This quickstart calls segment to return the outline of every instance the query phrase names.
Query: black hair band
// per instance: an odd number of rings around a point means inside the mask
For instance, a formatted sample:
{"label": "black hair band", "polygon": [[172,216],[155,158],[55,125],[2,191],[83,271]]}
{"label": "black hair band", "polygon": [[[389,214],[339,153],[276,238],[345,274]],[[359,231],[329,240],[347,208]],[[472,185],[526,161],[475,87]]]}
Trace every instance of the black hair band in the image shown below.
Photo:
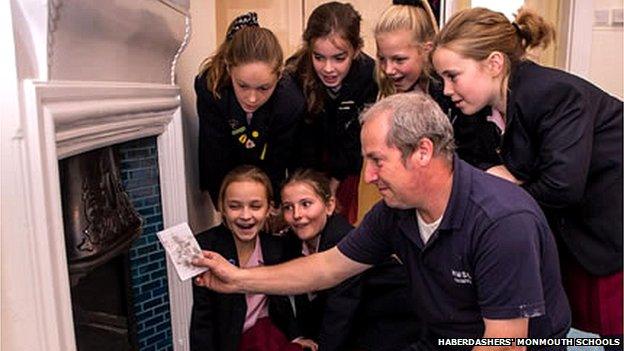
{"label": "black hair band", "polygon": [[226,40],[231,40],[235,33],[241,29],[245,27],[258,27],[259,25],[257,15],[257,13],[253,12],[249,12],[239,16],[235,18],[230,26],[230,29],[226,35]]}

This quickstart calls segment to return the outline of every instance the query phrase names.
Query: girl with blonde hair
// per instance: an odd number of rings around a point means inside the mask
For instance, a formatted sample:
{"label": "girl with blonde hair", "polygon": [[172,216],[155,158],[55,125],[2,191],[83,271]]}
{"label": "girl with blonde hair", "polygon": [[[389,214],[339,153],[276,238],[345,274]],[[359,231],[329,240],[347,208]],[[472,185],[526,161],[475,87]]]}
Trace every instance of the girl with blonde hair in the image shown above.
{"label": "girl with blonde hair", "polygon": [[[453,123],[456,151],[460,158],[478,168],[485,169],[502,162],[496,152],[496,146],[500,137],[495,125],[488,121],[489,109],[477,111],[471,116],[464,115],[461,110],[455,107],[450,99],[443,94],[442,80],[434,71],[429,58],[438,26],[431,7],[426,0],[395,0],[382,14],[375,25],[374,34],[377,46],[377,55],[376,78],[380,90],[379,99],[398,93],[420,91],[430,95]],[[380,197],[374,188],[361,182],[360,186],[361,200],[358,207],[358,219],[362,219],[365,214]]]}

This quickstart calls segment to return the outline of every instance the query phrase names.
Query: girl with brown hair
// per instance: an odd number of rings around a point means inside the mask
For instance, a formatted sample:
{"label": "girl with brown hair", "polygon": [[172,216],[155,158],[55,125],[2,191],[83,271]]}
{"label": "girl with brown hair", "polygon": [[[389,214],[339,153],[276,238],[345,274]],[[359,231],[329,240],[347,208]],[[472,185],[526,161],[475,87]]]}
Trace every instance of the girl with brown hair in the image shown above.
{"label": "girl with brown hair", "polygon": [[225,39],[214,55],[205,60],[195,81],[195,89],[197,96],[197,109],[199,117],[199,172],[201,189],[209,192],[214,204],[217,200],[219,185],[228,171],[241,164],[250,164],[258,166],[268,174],[274,187],[279,185],[285,177],[287,164],[291,156],[295,128],[303,112],[304,98],[288,75],[282,75],[283,59],[282,49],[275,35],[267,29],[259,27],[256,14],[251,12],[235,19],[230,25]]}
{"label": "girl with brown hair", "polygon": [[374,102],[378,90],[373,79],[374,61],[362,51],[363,41],[360,35],[361,16],[351,5],[337,2],[330,2],[319,6],[311,13],[303,35],[303,46],[287,61],[287,70],[293,76],[306,99],[306,115],[299,128],[297,151],[293,162],[296,168],[312,168],[325,172],[331,177],[332,193],[336,195],[339,210],[353,223],[357,214],[357,187],[362,163],[358,116],[366,104]]}
{"label": "girl with brown hair", "polygon": [[[399,264],[397,257],[389,257],[386,261],[374,266],[365,272],[348,279],[333,288],[295,296],[297,319],[302,335],[318,342],[319,350],[334,351],[351,350],[375,350],[380,351],[401,350],[418,341],[420,334],[420,323],[409,307],[409,290],[405,268]],[[289,177],[282,187],[282,209],[284,218],[290,229],[286,235],[292,240],[289,251],[295,258],[329,250],[339,243],[353,228],[344,217],[335,212],[335,198],[331,193],[329,179],[321,173],[310,169],[298,170]]]}

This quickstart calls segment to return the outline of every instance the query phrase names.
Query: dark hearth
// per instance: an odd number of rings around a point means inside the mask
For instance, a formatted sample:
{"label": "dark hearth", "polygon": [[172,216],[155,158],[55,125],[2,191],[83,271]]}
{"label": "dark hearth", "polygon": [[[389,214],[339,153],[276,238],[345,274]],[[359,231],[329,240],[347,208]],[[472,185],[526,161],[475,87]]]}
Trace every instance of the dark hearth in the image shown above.
{"label": "dark hearth", "polygon": [[141,233],[141,218],[132,205],[122,186],[117,158],[112,147],[106,147],[59,161],[59,165],[66,249],[71,288],[72,304],[77,348],[81,351],[108,351],[112,350],[129,351],[138,350],[136,324],[132,307],[132,294],[128,253],[130,245]]}
{"label": "dark hearth", "polygon": [[104,264],[96,268],[80,280],[78,284],[71,289],[73,312],[77,350],[82,351],[138,351],[135,317],[132,311],[129,266],[129,260],[127,254],[121,254]]}

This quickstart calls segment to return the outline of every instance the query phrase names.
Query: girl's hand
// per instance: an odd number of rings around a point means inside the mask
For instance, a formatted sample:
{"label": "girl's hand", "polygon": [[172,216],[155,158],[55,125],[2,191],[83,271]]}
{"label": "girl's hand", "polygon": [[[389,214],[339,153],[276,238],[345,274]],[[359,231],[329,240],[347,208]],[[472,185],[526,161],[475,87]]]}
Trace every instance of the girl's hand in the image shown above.
{"label": "girl's hand", "polygon": [[486,172],[504,179],[514,183],[518,185],[522,185],[523,181],[520,180],[514,177],[504,165],[498,165],[488,169]]}
{"label": "girl's hand", "polygon": [[292,341],[292,342],[300,345],[303,349],[304,350],[318,351],[318,344],[312,340],[305,338],[301,337]]}

